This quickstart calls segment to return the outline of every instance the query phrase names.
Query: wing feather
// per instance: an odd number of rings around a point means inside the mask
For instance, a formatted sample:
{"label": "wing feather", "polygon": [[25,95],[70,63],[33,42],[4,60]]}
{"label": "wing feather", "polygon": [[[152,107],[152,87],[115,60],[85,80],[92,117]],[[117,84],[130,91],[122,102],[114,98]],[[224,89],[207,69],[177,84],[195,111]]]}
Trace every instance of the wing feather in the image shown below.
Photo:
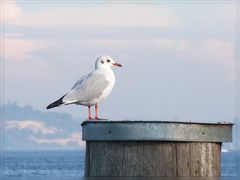
{"label": "wing feather", "polygon": [[73,89],[80,85],[86,78],[88,76],[84,76],[78,80],[74,85],[72,88]]}
{"label": "wing feather", "polygon": [[89,101],[100,96],[102,93],[108,86],[110,82],[109,82],[104,74],[100,72],[95,71],[85,76],[75,83],[74,87],[71,90],[63,99],[63,102],[66,103],[71,103],[85,101]]}

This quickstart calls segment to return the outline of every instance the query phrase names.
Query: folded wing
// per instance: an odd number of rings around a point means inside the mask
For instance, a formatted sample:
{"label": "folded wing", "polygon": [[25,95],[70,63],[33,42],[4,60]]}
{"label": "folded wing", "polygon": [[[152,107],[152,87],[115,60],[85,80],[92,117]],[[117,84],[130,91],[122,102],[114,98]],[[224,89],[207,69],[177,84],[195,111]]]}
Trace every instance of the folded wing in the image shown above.
{"label": "folded wing", "polygon": [[109,82],[104,74],[96,71],[94,71],[88,75],[83,77],[79,80],[78,80],[70,91],[70,92],[66,94],[62,100],[64,104],[68,104],[71,103],[88,101],[93,99],[99,97],[102,93],[108,86],[110,82]]}

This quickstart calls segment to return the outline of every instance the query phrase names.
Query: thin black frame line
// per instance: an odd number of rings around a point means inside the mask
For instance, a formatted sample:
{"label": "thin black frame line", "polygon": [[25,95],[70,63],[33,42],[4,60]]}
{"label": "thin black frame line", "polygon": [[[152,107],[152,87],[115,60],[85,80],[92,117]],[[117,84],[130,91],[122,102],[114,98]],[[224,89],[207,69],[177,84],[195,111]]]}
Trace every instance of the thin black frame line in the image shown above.
{"label": "thin black frame line", "polygon": [[[3,93],[3,98],[2,100],[4,104],[5,90],[5,86],[4,88],[5,80],[5,53],[4,47],[5,43],[5,26],[4,9],[4,5],[9,4],[21,4],[42,5],[46,5],[44,4],[51,5],[75,5],[73,4],[86,5],[133,5],[137,4],[138,5],[160,5],[164,4],[169,5],[167,4],[174,5],[172,4],[183,5],[189,4],[191,5],[204,4],[209,5],[207,4],[221,5],[232,4],[236,5],[236,122],[236,127],[238,125],[238,98],[237,93],[238,95],[238,61],[238,54],[237,50],[238,44],[238,35],[237,37],[238,31],[238,17],[239,11],[238,13],[239,0],[234,1],[236,2],[226,3],[221,3],[217,2],[207,3],[206,2],[200,3],[199,2],[193,3],[177,3],[171,2],[173,3],[168,2],[148,3],[136,3],[138,2],[132,3],[133,2],[127,3],[106,3],[108,2],[104,3],[79,3],[75,2],[71,3],[72,2],[66,3],[59,2],[45,3],[37,3],[39,2],[33,3],[29,3],[21,2],[17,3],[3,2],[3,10],[2,14],[3,18],[3,31],[2,33],[3,37],[2,41],[3,47],[3,53],[2,51],[3,56],[2,63],[3,65],[2,70],[3,90],[2,95]],[[235,156],[236,158],[236,175],[234,176],[221,176],[224,177],[236,177],[240,176],[240,172],[237,170],[240,170],[240,167],[238,166],[240,158],[240,154],[238,159],[238,150],[240,149],[240,145],[237,140]],[[4,126],[5,118],[5,110],[3,106],[3,136],[5,140],[5,130]],[[3,145],[3,176],[4,174],[4,163],[5,155],[4,157],[5,151],[5,144],[4,144]],[[238,137],[238,133],[240,134],[237,130],[239,130],[236,128],[236,137]],[[3,144],[4,142],[4,140],[3,139]]]}

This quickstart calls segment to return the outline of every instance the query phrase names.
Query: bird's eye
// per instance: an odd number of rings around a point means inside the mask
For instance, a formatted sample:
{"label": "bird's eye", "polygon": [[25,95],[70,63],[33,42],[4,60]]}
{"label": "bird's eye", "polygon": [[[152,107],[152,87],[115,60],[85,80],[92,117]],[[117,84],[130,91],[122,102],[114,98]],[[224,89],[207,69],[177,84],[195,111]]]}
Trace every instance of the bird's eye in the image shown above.
{"label": "bird's eye", "polygon": [[102,64],[104,64],[104,61],[101,61]]}
{"label": "bird's eye", "polygon": [[110,60],[107,60],[108,63],[110,63]]}

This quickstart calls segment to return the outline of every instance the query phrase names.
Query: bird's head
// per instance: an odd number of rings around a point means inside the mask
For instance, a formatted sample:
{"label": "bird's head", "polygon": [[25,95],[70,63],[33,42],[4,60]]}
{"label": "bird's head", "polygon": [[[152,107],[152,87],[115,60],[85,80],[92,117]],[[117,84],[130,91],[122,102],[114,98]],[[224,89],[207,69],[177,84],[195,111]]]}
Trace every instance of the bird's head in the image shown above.
{"label": "bird's head", "polygon": [[114,66],[121,67],[122,67],[122,65],[118,63],[117,63],[110,57],[106,55],[103,55],[99,57],[98,58],[96,61],[95,65],[95,69],[104,68],[110,68]]}

